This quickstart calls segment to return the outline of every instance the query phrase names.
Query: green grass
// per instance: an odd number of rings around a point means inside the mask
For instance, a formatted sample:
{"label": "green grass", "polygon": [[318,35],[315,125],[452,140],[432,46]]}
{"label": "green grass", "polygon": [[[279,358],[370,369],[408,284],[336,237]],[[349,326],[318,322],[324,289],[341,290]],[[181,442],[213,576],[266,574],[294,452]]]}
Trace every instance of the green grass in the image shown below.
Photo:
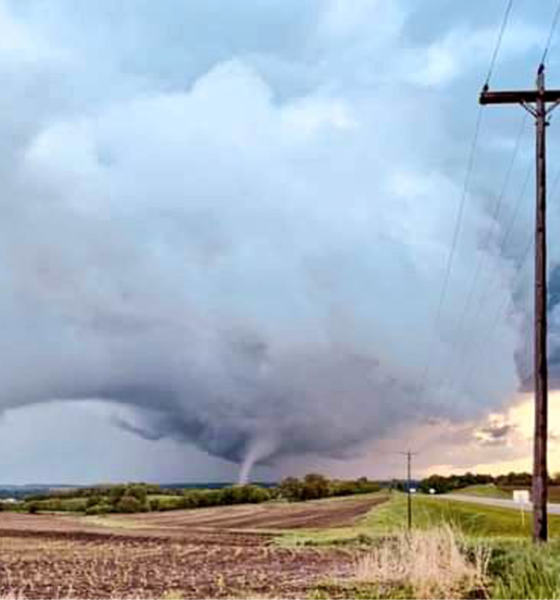
{"label": "green grass", "polygon": [[148,500],[162,500],[164,501],[170,499],[181,500],[183,497],[183,495],[176,494],[148,494],[147,496]]}
{"label": "green grass", "polygon": [[[413,527],[427,529],[448,523],[465,535],[476,538],[530,538],[532,513],[522,513],[518,510],[444,499],[439,499],[418,495],[413,498]],[[286,545],[318,545],[345,544],[353,542],[371,543],[375,538],[391,535],[405,529],[407,521],[407,499],[405,495],[394,493],[388,501],[374,508],[353,526],[323,530],[302,530],[286,533],[279,542]],[[550,536],[560,538],[560,516],[549,514],[549,526]]]}
{"label": "green grass", "polygon": [[498,599],[515,598],[560,598],[560,540],[552,541],[545,545],[534,545],[530,541],[512,540],[494,541],[491,546],[492,550],[487,572],[490,577],[489,592],[490,597]]}
{"label": "green grass", "polygon": [[[447,523],[464,536],[459,538],[463,551],[473,556],[480,545],[489,551],[488,578],[485,584],[485,597],[500,599],[511,598],[560,598],[560,516],[549,515],[549,530],[551,541],[546,545],[534,545],[531,541],[531,513],[521,515],[520,511],[452,500],[442,500],[421,495],[413,497],[413,523],[416,528],[428,530]],[[402,494],[393,494],[387,502],[374,508],[354,526],[337,529],[293,532],[284,536],[282,542],[289,545],[358,544],[367,544],[378,547],[390,542],[398,532],[402,532],[406,524],[407,510],[407,498]],[[342,581],[322,582],[311,594],[310,598],[381,598],[394,599],[413,596],[409,590],[397,585],[379,589],[375,586]]]}
{"label": "green grass", "polygon": [[491,483],[492,484],[474,485],[465,488],[454,490],[451,494],[457,494],[481,497],[493,498],[508,499],[512,499],[512,491],[503,489],[496,486],[495,484]]}

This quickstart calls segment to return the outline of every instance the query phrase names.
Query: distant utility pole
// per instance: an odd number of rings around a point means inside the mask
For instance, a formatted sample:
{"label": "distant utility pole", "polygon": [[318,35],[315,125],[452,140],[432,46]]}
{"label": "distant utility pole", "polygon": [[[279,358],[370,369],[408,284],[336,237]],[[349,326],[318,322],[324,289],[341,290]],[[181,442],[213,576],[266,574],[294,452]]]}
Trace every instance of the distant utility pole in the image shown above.
{"label": "distant utility pole", "polygon": [[407,512],[408,524],[409,531],[412,527],[412,505],[411,482],[411,459],[413,455],[418,454],[410,451],[399,453],[407,457],[407,504],[408,508]]}
{"label": "distant utility pole", "polygon": [[547,316],[546,312],[547,298],[546,222],[546,136],[547,116],[560,102],[560,90],[546,90],[545,85],[545,68],[542,62],[538,69],[536,90],[490,92],[487,85],[483,88],[479,102],[484,105],[495,104],[520,104],[536,119],[536,216],[535,239],[535,288],[534,355],[535,415],[534,458],[532,489],[533,511],[533,537],[535,541],[542,542],[546,541],[548,536],[547,511],[547,453],[548,387],[547,348]]}

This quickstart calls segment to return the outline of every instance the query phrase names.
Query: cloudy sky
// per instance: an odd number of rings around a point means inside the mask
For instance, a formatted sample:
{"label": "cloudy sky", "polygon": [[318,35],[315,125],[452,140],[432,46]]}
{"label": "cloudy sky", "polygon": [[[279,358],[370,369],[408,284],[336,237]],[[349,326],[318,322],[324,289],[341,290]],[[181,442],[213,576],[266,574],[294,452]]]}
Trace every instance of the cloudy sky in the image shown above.
{"label": "cloudy sky", "polygon": [[[476,100],[487,72],[506,2],[430,0],[169,0],[161,4],[147,0],[0,0],[0,415],[0,483],[142,480],[154,481],[264,479],[318,469],[336,476],[392,476],[402,471],[399,449],[419,449],[418,472],[527,468],[530,464],[531,303],[534,127],[520,107],[484,108],[468,187],[464,181],[479,108]],[[532,87],[556,3],[516,1],[490,85],[497,88]],[[550,236],[551,380],[560,380],[560,249]],[[435,318],[462,198],[466,201],[440,319]],[[549,131],[550,183],[555,183],[560,136],[554,117]],[[560,44],[551,47],[547,83],[560,86]],[[552,450],[560,439],[560,394],[552,393]],[[560,225],[560,185],[550,200],[550,229]]]}

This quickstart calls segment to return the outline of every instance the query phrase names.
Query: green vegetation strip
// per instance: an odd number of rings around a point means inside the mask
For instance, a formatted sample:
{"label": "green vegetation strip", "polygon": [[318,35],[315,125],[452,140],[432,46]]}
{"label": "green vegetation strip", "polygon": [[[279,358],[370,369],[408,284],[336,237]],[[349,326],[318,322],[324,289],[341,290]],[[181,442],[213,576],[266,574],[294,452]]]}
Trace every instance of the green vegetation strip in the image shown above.
{"label": "green vegetation strip", "polygon": [[512,491],[497,487],[494,483],[477,485],[468,486],[464,488],[454,490],[450,493],[455,494],[466,495],[480,497],[506,499],[512,499]]}
{"label": "green vegetation strip", "polygon": [[[468,537],[512,538],[531,538],[531,514],[514,509],[487,506],[452,500],[415,496],[413,500],[413,524],[415,528],[428,529],[447,524]],[[278,542],[284,545],[317,545],[344,544],[354,542],[370,543],[377,538],[394,534],[403,531],[407,522],[407,500],[405,494],[393,493],[386,502],[373,508],[370,512],[353,526],[323,530],[303,530],[286,533]],[[560,537],[560,516],[549,515],[550,537]]]}
{"label": "green vegetation strip", "polygon": [[[516,510],[420,496],[413,499],[413,522],[416,531],[425,531],[427,535],[437,535],[446,525],[456,532],[456,539],[463,555],[474,564],[476,555],[485,554],[488,558],[484,568],[485,576],[481,586],[463,590],[457,595],[447,593],[442,596],[415,595],[414,589],[397,580],[384,586],[360,580],[356,572],[356,578],[323,582],[310,594],[310,598],[383,598],[446,597],[453,598],[484,597],[501,599],[510,598],[560,598],[560,516],[549,515],[551,541],[545,545],[536,545],[531,542],[531,513],[522,514]],[[319,531],[292,532],[283,537],[281,543],[291,545],[358,544],[371,547],[372,553],[385,547],[392,548],[396,539],[407,540],[408,536],[402,536],[406,526],[407,500],[403,494],[392,494],[387,502],[374,508],[352,527]],[[391,553],[377,555],[391,557]]]}

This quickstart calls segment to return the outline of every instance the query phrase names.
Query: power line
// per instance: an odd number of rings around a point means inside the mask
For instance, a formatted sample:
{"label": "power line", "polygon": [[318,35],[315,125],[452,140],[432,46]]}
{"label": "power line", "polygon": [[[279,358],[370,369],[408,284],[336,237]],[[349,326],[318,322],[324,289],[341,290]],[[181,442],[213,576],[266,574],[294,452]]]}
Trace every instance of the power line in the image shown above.
{"label": "power line", "polygon": [[[527,187],[534,165],[529,165],[521,190],[516,202],[513,214],[499,249],[498,255],[503,256],[510,237],[513,231],[515,222],[519,213],[519,210],[526,192]],[[481,295],[478,306],[481,310],[486,305],[492,288],[493,279],[490,279],[486,288],[485,293]],[[472,328],[470,336],[463,347],[462,357],[463,357],[467,348],[471,345],[473,333],[476,328]]]}
{"label": "power line", "polygon": [[[461,228],[464,209],[474,165],[474,160],[481,124],[483,112],[479,106],[474,135],[471,144],[464,183],[460,200],[453,233],[452,242],[446,265],[443,283],[440,293],[437,308],[433,325],[433,333],[435,333],[440,320],[450,278],[457,244]],[[424,368],[422,390],[427,384],[430,365],[429,359]]]}
{"label": "power line", "polygon": [[[540,64],[545,65],[553,41],[560,17],[560,1],[555,11],[547,39],[544,46]],[[500,249],[500,254],[503,254],[506,245],[513,230],[523,195],[531,172],[531,168],[529,168],[520,194],[506,234],[503,239]],[[493,333],[508,307],[509,303],[507,301],[502,310],[498,311],[495,319],[491,326]],[[557,188],[560,183],[560,167],[556,174],[551,190],[550,196],[554,197]],[[471,328],[471,334],[463,347],[462,358],[463,358],[466,350],[471,343],[475,328]],[[523,258],[520,265],[523,265],[533,245],[533,240],[526,247]],[[489,286],[486,293],[482,295],[478,306],[481,306],[486,302],[491,285]],[[504,17],[503,26],[507,21],[512,7],[510,2],[507,7]],[[487,80],[488,82],[492,73],[493,67],[491,63]],[[503,32],[501,29],[498,39],[500,45],[503,36]],[[472,374],[473,366],[468,371]],[[520,266],[520,273],[523,267]],[[492,63],[495,62],[494,56]],[[466,380],[470,379],[470,375]]]}
{"label": "power line", "polygon": [[[560,18],[560,1],[555,11],[547,39],[543,49],[543,53],[541,59],[541,65],[545,65]],[[528,169],[527,175],[512,216],[507,232],[503,239],[500,249],[500,254],[502,254],[513,230],[514,225],[529,177],[530,173],[530,169]],[[512,1],[507,5],[498,40],[497,46],[501,45],[503,35],[512,7]],[[471,328],[471,334],[466,342],[463,346],[463,350],[461,354],[462,360],[464,356],[466,349],[470,346],[475,328]],[[488,83],[494,67],[495,59],[493,55],[493,57],[484,89],[488,90]],[[560,182],[560,169],[559,169],[552,187],[552,196],[557,187]],[[480,298],[479,307],[486,302],[491,286],[488,286],[487,291]],[[531,245],[528,245],[527,253],[530,249]],[[493,327],[498,326],[494,323]]]}
{"label": "power line", "polygon": [[525,177],[519,194],[509,223],[501,243],[499,254],[503,255],[508,242],[514,228],[514,226],[518,216],[519,210],[522,204],[522,199],[524,198],[526,190],[531,174],[534,169],[534,165],[530,164],[527,169]]}
{"label": "power line", "polygon": [[[474,162],[483,113],[482,106],[479,107],[476,119],[475,129],[469,152],[465,177],[454,228],[451,246],[446,265],[444,277],[442,286],[438,301],[432,328],[432,336],[435,335],[440,320],[452,270],[456,248],[460,234],[465,204],[469,188],[473,170]],[[513,0],[509,0],[505,11],[499,31],[494,50],[491,56],[489,67],[485,83],[485,87],[487,87],[494,71],[497,60],[513,4]],[[420,391],[424,391],[428,380],[430,367],[429,354],[427,352],[427,358],[422,375]]]}
{"label": "power line", "polygon": [[[476,364],[476,357],[482,357],[487,353],[489,346],[489,342],[493,337],[499,324],[502,323],[507,313],[514,303],[512,298],[508,297],[505,302],[500,303],[498,308],[489,324],[489,328],[486,330],[486,334],[481,341],[481,344],[478,346],[479,350],[473,354],[475,360],[471,360],[467,371],[467,375],[463,380],[463,385],[466,385],[472,378],[473,372]],[[512,287],[522,275],[529,255],[534,246],[534,236],[531,234],[519,261],[519,267],[515,276],[512,282]]]}
{"label": "power line", "polygon": [[[497,196],[492,215],[492,220],[483,243],[479,258],[469,290],[465,304],[460,317],[457,322],[454,338],[460,337],[461,332],[469,314],[473,299],[475,295],[475,291],[487,257],[486,250],[489,248],[493,232],[498,219],[509,184],[521,143],[527,120],[527,115],[523,116],[512,155],[501,188],[500,192]],[[444,384],[445,378],[449,376],[450,369],[445,368],[440,386]],[[449,366],[450,367],[453,360],[453,356],[451,356]]]}
{"label": "power line", "polygon": [[513,4],[513,0],[509,0],[503,17],[496,44],[492,56],[489,67],[487,76],[485,82],[485,87],[489,85],[491,79],[502,42],[505,30],[506,29],[510,14]]}
{"label": "power line", "polygon": [[[484,356],[487,352],[489,347],[488,341],[492,338],[498,326],[504,319],[507,313],[513,306],[513,299],[507,298],[505,302],[501,303],[498,310],[494,314],[493,318],[488,323],[488,329],[482,329],[487,332],[477,347],[477,351],[472,354],[475,360],[471,360],[467,371],[467,376],[463,380],[463,384],[467,384],[472,377],[476,361],[476,357]],[[535,165],[529,165],[529,167],[511,219],[505,235],[501,244],[499,254],[503,255],[508,241],[513,230],[515,221],[517,217],[522,198],[524,197],[529,179]],[[534,246],[534,239],[531,233],[523,251],[519,256],[519,266],[516,275],[512,281],[510,286],[514,287],[523,273],[527,259]],[[555,197],[555,193],[560,183],[560,167],[557,171],[551,190],[551,198]],[[492,286],[488,286],[485,295],[480,298],[479,307],[485,306]],[[466,342],[466,347],[470,346],[473,337]]]}
{"label": "power line", "polygon": [[549,50],[560,18],[560,2],[559,2],[552,22],[547,41],[544,48],[540,63],[541,65],[545,64],[547,59]]}

